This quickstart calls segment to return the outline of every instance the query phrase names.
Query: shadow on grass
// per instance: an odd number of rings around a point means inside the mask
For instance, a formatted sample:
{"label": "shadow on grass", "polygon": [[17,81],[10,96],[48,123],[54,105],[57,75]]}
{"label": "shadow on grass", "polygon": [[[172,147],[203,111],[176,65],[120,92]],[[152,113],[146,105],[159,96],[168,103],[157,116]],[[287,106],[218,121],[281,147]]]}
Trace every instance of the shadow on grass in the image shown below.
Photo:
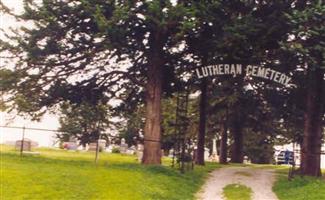
{"label": "shadow on grass", "polygon": [[277,180],[273,186],[273,190],[277,195],[280,200],[304,200],[308,199],[313,200],[318,200],[325,199],[325,181],[320,178],[310,177],[306,176],[302,177],[298,175],[294,177],[291,181],[288,181],[287,176],[283,175],[284,174],[279,174]]}
{"label": "shadow on grass", "polygon": [[[116,161],[116,158],[112,159],[115,161],[110,161],[109,155],[105,157],[105,159],[99,161],[98,165],[95,164],[94,160],[87,159],[85,158],[81,159],[75,158],[78,160],[68,160],[67,158],[63,159],[56,157],[53,158],[45,156],[39,155],[23,155],[22,157],[16,152],[6,152],[1,154],[2,158],[5,163],[5,160],[12,160],[18,163],[20,162],[26,164],[31,164],[31,165],[35,164],[56,165],[61,165],[76,167],[85,167],[107,169],[116,169],[129,171],[131,170],[142,171],[146,171],[146,173],[159,174],[176,177],[180,177],[184,176],[177,169],[166,166],[162,166],[164,165],[158,166],[142,165],[136,161],[136,157],[134,157],[134,161],[132,161],[133,156],[130,156],[130,160],[124,161]],[[116,156],[123,156],[121,155],[113,155]]]}

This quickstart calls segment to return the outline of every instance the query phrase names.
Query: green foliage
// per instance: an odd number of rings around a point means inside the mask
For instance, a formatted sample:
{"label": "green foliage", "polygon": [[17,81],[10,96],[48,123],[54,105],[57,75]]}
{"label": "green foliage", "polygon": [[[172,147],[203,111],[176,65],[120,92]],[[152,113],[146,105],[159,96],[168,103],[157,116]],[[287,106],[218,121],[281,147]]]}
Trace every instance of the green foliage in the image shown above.
{"label": "green foliage", "polygon": [[[163,143],[162,145],[163,149],[168,150],[174,147],[177,138],[175,125],[176,121],[177,99],[176,95],[173,96],[168,98],[164,98],[162,101],[162,129]],[[198,112],[197,103],[198,99],[196,98],[190,98],[188,104],[187,117],[188,115],[188,124],[186,136],[189,138],[195,138],[197,133],[198,127]],[[180,122],[178,123],[182,123],[184,122]]]}
{"label": "green foliage", "polygon": [[[220,63],[233,63],[266,65],[285,73],[292,74],[293,80],[297,87],[280,87],[269,82],[240,77],[231,80],[226,76],[213,79],[217,94],[212,94],[211,98],[216,100],[212,104],[209,115],[208,136],[213,136],[221,129],[220,125],[225,121],[225,113],[228,108],[230,127],[249,128],[251,133],[255,135],[256,143],[248,143],[247,154],[252,154],[258,150],[251,147],[263,142],[258,151],[267,148],[267,154],[260,158],[269,157],[270,150],[269,145],[273,144],[275,134],[281,135],[287,141],[302,141],[303,114],[305,107],[304,97],[307,84],[304,69],[324,68],[324,5],[321,0],[311,1],[237,1],[154,1],[117,1],[85,0],[67,3],[63,0],[56,0],[36,4],[31,1],[24,1],[24,13],[16,17],[23,21],[30,21],[35,25],[30,28],[23,27],[5,41],[1,41],[1,52],[8,53],[16,59],[14,71],[4,69],[9,59],[4,59],[0,72],[0,91],[10,96],[0,102],[0,109],[7,109],[7,105],[38,118],[47,108],[62,102],[68,102],[79,105],[85,102],[96,105],[116,97],[122,100],[125,107],[120,115],[127,119],[125,126],[120,132],[130,145],[133,138],[143,131],[143,111],[137,111],[145,105],[144,101],[149,69],[157,62],[161,66],[163,98],[172,97],[174,92],[182,89],[182,85],[184,72],[199,66]],[[164,100],[163,121],[164,145],[168,147],[172,146],[172,125],[175,102],[172,98]],[[197,131],[197,122],[193,120],[189,129],[190,135]],[[78,129],[67,127],[75,133],[81,130],[80,124]],[[7,13],[11,13],[1,2],[0,6]],[[190,78],[189,82],[196,86],[198,82]],[[245,90],[248,86],[252,87],[251,91]],[[193,119],[197,116],[193,111]],[[198,89],[194,87],[193,92]]]}
{"label": "green foliage", "polygon": [[68,102],[61,104],[61,115],[59,119],[60,125],[59,131],[62,132],[57,135],[61,141],[68,141],[72,138],[76,138],[81,143],[79,144],[85,145],[90,143],[96,141],[101,133],[101,138],[105,138],[106,129],[112,125],[109,120],[110,117],[109,112],[110,107],[104,104],[92,105],[86,102],[79,104],[72,104]]}
{"label": "green foliage", "polygon": [[132,104],[128,105],[124,104],[118,108],[118,109],[122,109],[118,111],[119,112],[118,116],[123,119],[121,123],[119,125],[119,135],[120,137],[125,139],[126,143],[130,146],[132,145],[136,145],[137,141],[141,140],[140,136],[143,135],[144,121],[145,117],[144,106],[139,105],[138,107],[134,107],[131,109],[127,109],[125,110],[121,107],[123,107],[123,105],[128,106]]}
{"label": "green foliage", "polygon": [[252,190],[249,188],[243,185],[237,184],[230,184],[223,188],[223,194],[226,200],[251,200],[252,198]]}
{"label": "green foliage", "polygon": [[[193,19],[195,11],[190,4],[180,3],[173,4],[169,1],[126,1],[118,2],[114,1],[86,0],[68,3],[63,0],[57,1],[44,1],[38,5],[30,1],[25,1],[23,14],[15,17],[23,21],[30,21],[35,26],[26,28],[22,26],[19,31],[9,34],[7,40],[1,41],[1,51],[8,53],[19,61],[15,63],[14,73],[23,75],[9,93],[14,96],[21,95],[28,102],[33,102],[33,113],[39,111],[45,107],[50,107],[64,101],[70,101],[74,103],[91,100],[97,103],[99,99],[115,97],[116,93],[124,88],[130,88],[133,83],[133,89],[139,91],[144,89],[147,77],[148,62],[152,63],[152,52],[157,51],[162,60],[163,71],[171,76],[165,76],[164,87],[169,88],[171,82],[175,82],[174,68],[180,66],[174,64],[181,59],[175,53],[168,50],[178,46],[181,38],[195,26]],[[23,104],[17,104],[17,109],[26,110]],[[6,77],[5,81],[10,82],[10,77]],[[3,10],[10,13],[8,9]]]}
{"label": "green foliage", "polygon": [[292,39],[284,43],[284,48],[285,48],[296,53],[300,59],[299,60],[301,65],[308,64],[309,68],[322,68],[324,71],[325,61],[324,63],[325,51],[325,45],[324,40],[325,34],[324,25],[325,7],[324,3],[320,0],[316,0],[303,6],[303,9],[296,8],[291,14],[286,14],[289,19],[289,24],[292,28],[291,37]]}
{"label": "green foliage", "polygon": [[322,179],[318,178],[306,177],[302,177],[296,176],[292,181],[288,181],[287,176],[285,175],[279,175],[278,179],[275,183],[273,190],[277,195],[280,200],[314,200],[325,199],[325,181]]}
{"label": "green foliage", "polygon": [[266,133],[258,132],[253,132],[249,131],[252,129],[247,129],[249,130],[245,130],[244,151],[245,154],[252,163],[261,164],[268,164],[273,163],[274,149],[273,150],[274,142],[274,138],[273,136]]}
{"label": "green foliage", "polygon": [[15,152],[1,145],[2,166],[1,181],[3,187],[2,194],[2,198],[7,199],[110,199],[114,200],[123,199],[129,200],[146,199],[168,199],[172,200],[187,199],[195,199],[195,194],[203,184],[208,172],[219,167],[216,164],[208,163],[206,167],[196,167],[194,171],[191,171],[185,174],[180,174],[178,170],[170,168],[170,160],[164,160],[164,166],[144,166],[139,164],[135,156],[129,156],[117,154],[109,154],[101,153],[99,162],[96,167],[93,162],[94,153],[84,152],[70,152],[62,150],[38,149],[40,156],[25,156],[22,158]]}
{"label": "green foliage", "polygon": [[112,153],[120,153],[120,149],[118,148],[113,148],[112,151]]}
{"label": "green foliage", "polygon": [[[135,138],[141,140],[138,135],[143,134],[144,120],[145,116],[144,107],[138,98],[136,103],[128,100],[116,108],[114,114],[124,119],[120,124],[119,132],[119,136],[126,139],[126,142],[130,145],[135,144]],[[162,124],[161,122],[162,130],[162,149],[167,150],[172,149],[175,144],[176,139],[175,130],[176,112],[176,108],[177,100],[175,95],[171,96],[165,97],[162,100]],[[193,98],[189,100],[188,117],[189,115],[189,125],[188,129],[187,136],[193,138],[196,136],[197,128],[198,124],[197,119],[197,98]]]}
{"label": "green foliage", "polygon": [[[257,88],[255,89],[249,84],[245,82],[241,82],[235,79],[221,82],[216,86],[213,87],[210,95],[209,122],[208,127],[211,135],[215,135],[217,131],[220,134],[226,123],[231,134],[229,139],[233,140],[233,134],[237,134],[234,129],[240,127],[244,139],[243,144],[243,153],[254,163],[271,163],[273,156],[273,146],[277,136],[282,130],[278,122],[281,117],[281,115],[274,111],[277,109],[281,109],[281,107],[275,108],[269,101],[273,100],[266,97],[264,91]],[[272,95],[276,96],[273,90]],[[252,89],[247,89],[249,87]]]}
{"label": "green foliage", "polygon": [[11,70],[7,69],[0,69],[0,91],[4,91],[11,90],[14,86],[18,82],[19,78],[18,74]]}

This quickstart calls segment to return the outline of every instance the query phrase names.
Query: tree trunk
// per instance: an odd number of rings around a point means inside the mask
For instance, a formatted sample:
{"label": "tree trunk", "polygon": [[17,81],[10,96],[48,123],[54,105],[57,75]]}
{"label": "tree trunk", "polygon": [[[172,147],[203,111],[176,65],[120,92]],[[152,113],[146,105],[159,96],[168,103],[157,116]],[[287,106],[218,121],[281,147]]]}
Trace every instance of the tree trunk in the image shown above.
{"label": "tree trunk", "polygon": [[321,152],[322,138],[322,119],[323,111],[322,90],[324,86],[323,77],[324,75],[320,68],[315,70],[309,70],[308,74],[307,97],[305,114],[304,131],[304,135],[302,149],[301,171],[302,175],[316,176],[321,176],[320,163]]}
{"label": "tree trunk", "polygon": [[302,142],[298,145],[300,145],[300,160],[299,171],[301,174],[301,170],[303,167],[303,160],[305,160],[304,155],[302,152],[303,152],[303,147],[302,149],[303,145],[303,142]]}
{"label": "tree trunk", "polygon": [[234,142],[232,147],[231,162],[234,163],[243,163],[243,135],[241,130],[239,129],[233,131]]}
{"label": "tree trunk", "polygon": [[146,119],[144,133],[144,150],[143,154],[142,163],[147,165],[150,164],[161,164],[161,106],[162,84],[162,66],[163,64],[158,50],[153,50],[151,57],[148,61],[147,87],[146,96]]}
{"label": "tree trunk", "polygon": [[232,146],[231,161],[231,162],[236,163],[243,163],[243,135],[242,128],[243,124],[242,123],[240,110],[237,110],[235,114],[236,115],[232,129],[232,131],[234,142]]}
{"label": "tree trunk", "polygon": [[199,165],[204,165],[204,156],[205,148],[204,150],[205,145],[205,141],[206,121],[206,111],[207,91],[207,84],[206,79],[202,79],[201,85],[200,87],[201,91],[201,95],[199,109],[200,114],[199,119],[199,130],[198,135],[197,152],[196,159],[195,163]]}
{"label": "tree trunk", "polygon": [[222,164],[226,164],[227,162],[227,154],[228,148],[227,144],[228,138],[228,132],[227,134],[228,128],[228,109],[227,107],[226,115],[226,119],[224,123],[223,124],[223,128],[221,137],[220,148],[220,156],[219,163]]}

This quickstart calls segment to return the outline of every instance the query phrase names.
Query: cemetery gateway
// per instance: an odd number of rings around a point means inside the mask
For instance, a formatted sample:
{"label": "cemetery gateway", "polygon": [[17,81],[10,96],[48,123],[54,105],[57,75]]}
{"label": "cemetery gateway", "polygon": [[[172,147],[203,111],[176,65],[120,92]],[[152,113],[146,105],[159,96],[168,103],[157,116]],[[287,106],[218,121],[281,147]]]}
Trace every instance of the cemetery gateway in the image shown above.
{"label": "cemetery gateway", "polygon": [[206,77],[220,75],[231,75],[234,77],[238,76],[236,75],[242,75],[244,71],[247,77],[248,76],[257,77],[273,81],[283,85],[288,86],[291,79],[292,78],[283,73],[277,71],[270,68],[260,66],[252,65],[247,65],[245,69],[243,71],[243,65],[241,64],[215,64],[217,65],[204,66],[195,70],[196,72],[197,77],[201,79]]}

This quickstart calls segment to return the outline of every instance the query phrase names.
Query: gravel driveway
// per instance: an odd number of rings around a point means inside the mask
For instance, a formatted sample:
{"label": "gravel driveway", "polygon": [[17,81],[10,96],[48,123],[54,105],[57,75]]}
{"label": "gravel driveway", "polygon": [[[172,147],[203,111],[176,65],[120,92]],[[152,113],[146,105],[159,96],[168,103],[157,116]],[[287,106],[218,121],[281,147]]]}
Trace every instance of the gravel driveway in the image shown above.
{"label": "gravel driveway", "polygon": [[225,186],[229,184],[238,183],[246,186],[251,188],[253,192],[252,196],[253,200],[278,200],[278,199],[271,189],[275,180],[274,170],[268,169],[261,169],[246,167],[226,167],[219,169],[212,172],[201,190],[197,195],[198,200],[223,200],[222,193]]}

